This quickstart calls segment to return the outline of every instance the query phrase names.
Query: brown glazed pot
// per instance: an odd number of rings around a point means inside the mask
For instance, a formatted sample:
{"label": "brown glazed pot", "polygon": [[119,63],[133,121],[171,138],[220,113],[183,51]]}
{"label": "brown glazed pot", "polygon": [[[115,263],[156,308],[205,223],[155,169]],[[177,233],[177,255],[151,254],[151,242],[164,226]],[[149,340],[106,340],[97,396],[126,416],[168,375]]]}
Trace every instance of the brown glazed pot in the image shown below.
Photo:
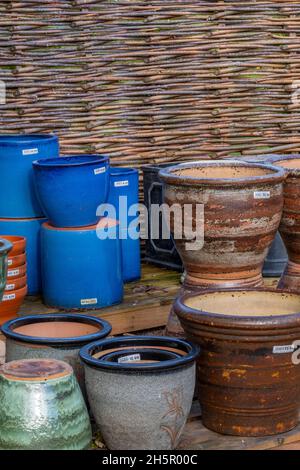
{"label": "brown glazed pot", "polygon": [[284,200],[283,213],[279,229],[281,235],[287,250],[289,259],[286,267],[279,282],[278,287],[286,289],[300,291],[300,155],[284,156],[273,157],[274,165],[281,167],[286,171],[287,176],[284,185]]}
{"label": "brown glazed pot", "polygon": [[[178,251],[182,259],[186,272],[185,286],[189,288],[197,287],[204,288],[224,288],[249,287],[262,285],[262,267],[264,259],[276,233],[281,218],[283,202],[283,182],[285,174],[283,169],[267,165],[247,163],[235,161],[215,161],[182,164],[161,170],[160,176],[164,183],[164,198],[167,205],[179,204],[183,210],[184,204],[191,204],[194,210],[197,204],[204,204],[204,246],[197,250],[186,250],[186,242],[191,242],[185,238],[174,240]],[[174,233],[174,216],[171,220],[171,232]],[[195,229],[195,210],[193,211],[193,229]]]}
{"label": "brown glazed pot", "polygon": [[282,433],[295,427],[299,420],[298,416],[300,401],[300,366],[291,360],[299,351],[293,352],[293,341],[300,341],[300,295],[281,290],[261,289],[205,291],[201,293],[183,296],[176,301],[174,308],[189,339],[201,347],[201,354],[198,358],[198,376],[199,398],[202,409],[203,424],[214,431],[225,434],[243,436],[262,436]]}

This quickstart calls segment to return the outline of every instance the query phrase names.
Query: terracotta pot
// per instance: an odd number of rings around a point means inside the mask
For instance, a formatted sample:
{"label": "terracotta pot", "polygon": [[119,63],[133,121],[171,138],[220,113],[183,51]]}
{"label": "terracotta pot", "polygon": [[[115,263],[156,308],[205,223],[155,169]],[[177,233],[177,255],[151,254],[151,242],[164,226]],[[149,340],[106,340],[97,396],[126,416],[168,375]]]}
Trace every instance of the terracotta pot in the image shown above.
{"label": "terracotta pot", "polygon": [[289,259],[278,286],[281,288],[300,291],[300,155],[273,157],[274,164],[284,169],[287,175],[284,185],[284,200],[283,213],[279,229],[281,235],[287,249]]}
{"label": "terracotta pot", "polygon": [[12,244],[12,248],[10,252],[10,256],[16,256],[25,253],[26,249],[26,241],[25,237],[17,236],[4,235],[0,235],[0,239],[4,239],[8,241]]}
{"label": "terracotta pot", "polygon": [[111,326],[108,322],[93,316],[74,314],[44,314],[42,315],[32,315],[14,319],[4,324],[1,329],[6,338],[6,362],[26,358],[52,358],[65,361],[71,365],[81,386],[85,393],[83,367],[79,359],[79,351],[84,345],[106,337],[111,332]]}
{"label": "terracotta pot", "polygon": [[0,304],[0,325],[7,321],[10,320],[16,316],[24,300],[27,293],[27,284],[26,286],[16,290],[5,292],[3,296],[2,301]]}
{"label": "terracotta pot", "polygon": [[40,359],[41,360],[23,360],[7,363],[0,369],[0,388],[1,392],[0,411],[0,450],[79,450],[88,448],[92,439],[91,427],[87,410],[78,384],[75,378],[72,368],[67,364],[61,361]]}
{"label": "terracotta pot", "polygon": [[[172,449],[176,447],[191,407],[193,396],[195,380],[195,359],[198,353],[198,348],[185,341],[185,350],[189,352],[183,356],[175,352],[165,350],[160,348],[151,350],[145,346],[148,354],[143,353],[144,349],[136,349],[133,341],[137,340],[136,345],[151,343],[151,337],[127,337],[109,339],[88,345],[81,349],[80,356],[84,363],[86,383],[89,401],[94,418],[109,449],[126,450],[134,450],[145,449],[149,450]],[[124,345],[123,350],[111,352],[100,358],[94,357],[98,352],[112,350],[120,346],[122,341]],[[162,345],[165,339],[165,347],[176,344],[176,339],[159,337]],[[119,362],[122,357],[124,362]]]}
{"label": "terracotta pot", "polygon": [[[283,202],[283,190],[284,170],[268,165],[245,163],[234,161],[193,162],[161,170],[160,176],[164,183],[164,201],[170,206],[177,203],[182,208],[188,203],[193,209],[192,223],[194,231],[196,226],[196,206],[201,203],[204,207],[204,245],[196,250],[185,244],[192,242],[184,234],[183,239],[175,239],[174,227],[182,228],[178,217],[171,217],[171,230],[178,251],[182,259],[186,271],[185,286],[205,288],[223,288],[257,286],[262,285],[262,269],[263,263],[277,230],[281,217]],[[196,228],[201,229],[202,224]]]}
{"label": "terracotta pot", "polygon": [[27,275],[20,277],[6,283],[5,290],[7,292],[17,290],[22,288],[26,286],[27,282]]}
{"label": "terracotta pot", "polygon": [[8,254],[12,248],[12,244],[8,241],[4,239],[0,239],[0,301],[1,303],[2,296],[5,288],[7,277],[7,258]]}
{"label": "terracotta pot", "polygon": [[7,274],[7,282],[9,282],[13,280],[18,279],[26,275],[27,271],[27,264],[24,264],[24,265],[14,268],[8,269]]}
{"label": "terracotta pot", "polygon": [[10,270],[23,265],[26,263],[26,254],[24,253],[19,255],[13,256],[9,256],[8,261],[8,267]]}
{"label": "terracotta pot", "polygon": [[244,436],[263,436],[285,432],[297,426],[300,400],[300,368],[297,362],[294,341],[300,341],[300,296],[286,291],[277,291],[269,289],[206,291],[196,294],[183,296],[177,300],[174,308],[189,339],[201,347],[201,354],[198,359],[197,375],[203,424],[211,430],[226,434]]}

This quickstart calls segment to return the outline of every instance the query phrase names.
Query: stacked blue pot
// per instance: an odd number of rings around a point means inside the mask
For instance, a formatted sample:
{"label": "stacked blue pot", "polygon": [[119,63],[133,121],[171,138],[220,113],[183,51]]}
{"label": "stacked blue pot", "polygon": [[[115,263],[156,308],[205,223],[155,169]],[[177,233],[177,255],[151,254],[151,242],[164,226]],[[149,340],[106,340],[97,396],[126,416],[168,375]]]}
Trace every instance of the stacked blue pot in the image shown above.
{"label": "stacked blue pot", "polygon": [[42,209],[37,199],[34,187],[32,165],[33,160],[38,159],[45,159],[51,157],[57,157],[59,154],[59,145],[57,136],[50,134],[37,134],[35,135],[0,135],[0,182],[1,186],[0,199],[0,232],[4,235],[13,235],[26,237],[27,242],[26,253],[27,259],[28,293],[32,295],[39,293],[41,288],[40,255],[39,245],[40,228],[42,223],[46,220]]}
{"label": "stacked blue pot", "polygon": [[102,218],[98,214],[98,207],[107,202],[110,180],[109,161],[108,157],[99,155],[75,155],[43,160],[38,160],[33,163],[36,191],[38,199],[49,222],[42,225],[41,238],[42,277],[44,303],[57,308],[70,310],[77,309],[94,309],[109,306],[121,302],[123,297],[122,259],[119,232],[119,223],[116,219]]}
{"label": "stacked blue pot", "polygon": [[141,277],[140,231],[138,217],[139,211],[138,207],[139,195],[139,177],[138,170],[131,168],[110,168],[110,187],[108,201],[115,209],[116,216],[120,223],[120,237],[122,253],[122,264],[123,278],[124,282],[135,281]]}

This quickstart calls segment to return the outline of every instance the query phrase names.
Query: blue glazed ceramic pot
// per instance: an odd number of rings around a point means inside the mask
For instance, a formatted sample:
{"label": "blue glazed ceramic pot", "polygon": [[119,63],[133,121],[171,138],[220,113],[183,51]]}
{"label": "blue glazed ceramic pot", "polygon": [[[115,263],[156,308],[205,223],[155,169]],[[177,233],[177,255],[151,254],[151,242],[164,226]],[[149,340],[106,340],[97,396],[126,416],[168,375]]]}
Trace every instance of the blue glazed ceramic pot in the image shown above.
{"label": "blue glazed ceramic pot", "polygon": [[32,161],[38,159],[59,157],[59,145],[57,136],[49,134],[28,135],[0,135],[0,184],[1,188],[0,197],[0,216],[6,218],[22,218],[43,217],[43,212],[36,196],[33,180]]}
{"label": "blue glazed ceramic pot", "polygon": [[42,160],[38,160],[33,163],[36,190],[39,201],[50,223],[56,227],[80,227],[96,224],[99,218],[96,213],[99,205],[106,202],[109,188],[109,157],[98,155],[78,155],[76,156],[66,156],[58,158]]}

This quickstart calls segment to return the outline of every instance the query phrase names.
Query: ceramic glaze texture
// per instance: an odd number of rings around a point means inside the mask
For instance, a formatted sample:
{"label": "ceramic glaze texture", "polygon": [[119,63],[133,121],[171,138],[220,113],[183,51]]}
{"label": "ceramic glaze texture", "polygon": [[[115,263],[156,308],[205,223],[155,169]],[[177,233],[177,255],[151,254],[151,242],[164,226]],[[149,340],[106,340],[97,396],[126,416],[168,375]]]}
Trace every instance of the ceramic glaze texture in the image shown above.
{"label": "ceramic glaze texture", "polygon": [[5,365],[0,373],[0,449],[5,450],[81,450],[89,447],[92,435],[88,414],[80,389],[72,370],[68,365],[59,361],[52,361],[34,360],[32,361],[16,361]]}
{"label": "ceramic glaze texture", "polygon": [[[262,268],[264,260],[278,228],[282,212],[284,171],[273,166],[236,162],[215,162],[184,164],[160,171],[160,176],[164,183],[164,198],[168,205],[178,204],[183,208],[184,204],[191,204],[194,209],[197,204],[204,204],[204,246],[196,250],[186,250],[187,238],[177,239],[175,243],[187,272],[185,283],[187,287],[200,287],[221,288],[257,286],[262,284]],[[196,224],[195,211],[192,220],[188,219],[195,231]],[[171,217],[171,231],[174,232],[174,217]]]}
{"label": "ceramic glaze texture", "polygon": [[202,349],[197,361],[198,367],[197,372],[199,399],[201,405],[203,424],[214,431],[226,434],[244,436],[263,436],[285,432],[297,426],[299,419],[300,369],[293,357],[293,342],[300,339],[300,296],[289,291],[259,290],[221,291],[217,292],[209,291],[192,295],[185,295],[176,300],[174,310],[179,317],[187,337]]}
{"label": "ceramic glaze texture", "polygon": [[85,365],[86,385],[91,409],[106,444],[110,450],[137,450],[141,449],[152,450],[162,450],[174,449],[177,445],[191,407],[195,382],[195,365],[194,364],[183,369],[153,374],[119,374],[96,369]]}
{"label": "ceramic glaze texture", "polygon": [[33,180],[32,161],[38,159],[58,157],[59,153],[59,148],[58,139],[55,135],[45,134],[29,135],[0,135],[0,178],[1,182],[0,205],[0,211],[1,217],[16,218],[24,218],[43,217],[43,212],[40,205],[37,200]]}
{"label": "ceramic glaze texture", "polygon": [[64,156],[59,158],[42,160],[38,160],[33,163],[35,185],[38,199],[50,223],[57,227],[79,227],[92,225],[97,223],[100,218],[97,214],[98,206],[106,202],[108,196],[109,186],[109,161],[108,157],[97,155],[80,155],[75,156]]}

